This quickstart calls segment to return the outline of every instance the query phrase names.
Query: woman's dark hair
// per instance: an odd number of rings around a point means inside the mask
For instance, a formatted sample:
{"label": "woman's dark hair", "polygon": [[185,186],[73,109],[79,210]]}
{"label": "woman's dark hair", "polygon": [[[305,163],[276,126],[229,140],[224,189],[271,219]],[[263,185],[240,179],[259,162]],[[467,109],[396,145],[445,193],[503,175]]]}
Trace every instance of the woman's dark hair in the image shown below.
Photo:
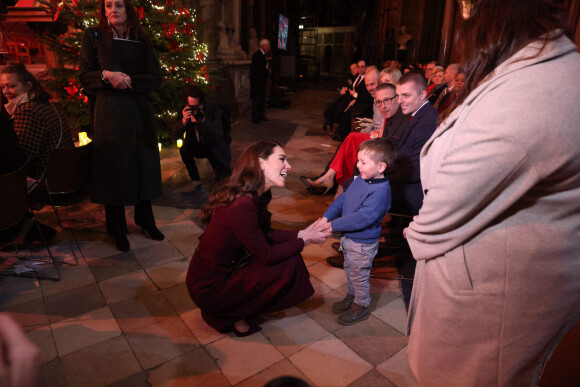
{"label": "woman's dark hair", "polygon": [[[264,187],[265,181],[264,175],[260,163],[260,159],[265,160],[273,153],[275,147],[282,147],[278,142],[269,140],[264,140],[252,144],[242,153],[234,168],[230,177],[211,193],[207,205],[202,208],[200,215],[201,222],[205,224],[209,223],[215,209],[219,207],[224,207],[230,205],[234,200],[243,195],[256,195]],[[271,198],[271,193],[268,191],[260,196],[259,201],[259,219],[260,227],[268,239],[271,225],[270,219],[271,215],[267,209],[267,206]]]}
{"label": "woman's dark hair", "polygon": [[47,93],[42,86],[38,81],[35,76],[26,69],[25,65],[21,63],[6,65],[0,72],[0,74],[16,74],[19,81],[24,84],[31,83],[32,86],[28,93],[29,100],[34,102],[48,104],[50,100],[50,94]]}
{"label": "woman's dark hair", "polygon": [[[127,19],[127,38],[135,40],[145,41],[149,42],[149,38],[142,27],[139,21],[139,18],[131,1],[132,0],[122,0],[125,7]],[[99,24],[98,26],[106,31],[111,32],[114,27],[110,24],[106,16],[105,7],[105,0],[101,0],[100,5]]]}
{"label": "woman's dark hair", "polygon": [[199,99],[199,104],[204,106],[205,102],[205,92],[197,86],[191,84],[186,86],[182,94],[183,98],[185,104],[188,105],[188,100],[187,102],[188,97]]}
{"label": "woman's dark hair", "polygon": [[[466,76],[464,92],[459,96],[455,106],[461,104],[465,99],[493,70],[518,51],[534,40],[542,39],[545,44],[560,37],[564,32],[542,36],[552,31],[565,28],[565,23],[562,17],[562,9],[555,5],[552,0],[480,0],[473,9],[470,16],[464,23],[458,34],[460,51],[463,55],[462,65]],[[454,109],[447,109],[448,113]],[[540,49],[537,54],[541,53]]]}

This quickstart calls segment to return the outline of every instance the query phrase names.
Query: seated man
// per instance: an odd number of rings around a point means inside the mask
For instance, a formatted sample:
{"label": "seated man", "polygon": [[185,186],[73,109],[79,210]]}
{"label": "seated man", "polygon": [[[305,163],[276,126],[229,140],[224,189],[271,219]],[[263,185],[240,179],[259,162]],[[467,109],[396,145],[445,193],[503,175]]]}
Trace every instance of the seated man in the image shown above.
{"label": "seated man", "polygon": [[353,63],[350,65],[350,69],[352,76],[347,81],[349,87],[344,87],[339,91],[340,95],[335,101],[328,103],[326,108],[323,114],[325,119],[323,126],[323,130],[326,131],[328,127],[332,133],[335,118],[338,110],[342,108],[344,110],[350,101],[351,97],[349,91],[359,76],[358,70],[357,63]]}
{"label": "seated man", "polygon": [[355,117],[361,117],[372,118],[373,114],[373,109],[372,105],[373,99],[368,91],[364,80],[366,72],[366,64],[364,60],[358,62],[359,77],[353,85],[353,89],[348,91],[352,99],[348,106],[344,109],[339,109],[337,113],[338,113],[337,121],[339,125],[333,136],[335,140],[343,141],[350,132],[351,128],[351,120]]}
{"label": "seated man", "polygon": [[180,152],[183,161],[192,180],[199,181],[200,177],[195,158],[207,158],[215,172],[217,181],[219,181],[231,175],[231,159],[230,146],[231,140],[229,122],[229,108],[223,105],[206,101],[205,94],[201,89],[193,85],[188,85],[185,89],[183,95],[186,104],[179,114],[179,120],[174,130],[174,135],[181,137],[185,132],[185,137]]}

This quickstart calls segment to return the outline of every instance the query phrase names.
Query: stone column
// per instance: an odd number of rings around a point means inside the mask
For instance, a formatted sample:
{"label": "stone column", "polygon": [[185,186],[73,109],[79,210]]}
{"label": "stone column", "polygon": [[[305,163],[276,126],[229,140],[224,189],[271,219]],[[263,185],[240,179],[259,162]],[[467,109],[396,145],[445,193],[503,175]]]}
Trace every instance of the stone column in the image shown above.
{"label": "stone column", "polygon": [[441,40],[439,54],[439,63],[442,65],[448,65],[452,47],[454,35],[454,23],[456,16],[456,8],[457,4],[456,0],[446,0],[444,12],[444,16],[441,34]]}

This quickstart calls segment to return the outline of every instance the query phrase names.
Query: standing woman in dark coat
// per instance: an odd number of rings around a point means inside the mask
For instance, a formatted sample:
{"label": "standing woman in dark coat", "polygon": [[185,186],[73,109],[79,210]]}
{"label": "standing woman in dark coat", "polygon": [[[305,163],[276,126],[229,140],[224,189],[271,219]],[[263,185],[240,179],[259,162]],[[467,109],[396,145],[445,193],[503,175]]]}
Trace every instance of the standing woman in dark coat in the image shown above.
{"label": "standing woman in dark coat", "polygon": [[124,209],[124,205],[135,205],[134,222],[153,239],[161,241],[165,237],[156,227],[150,200],[161,195],[161,173],[156,131],[154,124],[153,108],[148,93],[159,89],[161,80],[158,62],[154,56],[150,41],[141,26],[130,0],[101,0],[99,26],[86,29],[83,37],[80,62],[80,81],[94,99],[93,124],[93,160],[91,194],[93,202],[105,204],[107,232],[114,236],[117,248],[122,251],[128,251],[130,247],[126,234],[127,228]]}
{"label": "standing woman in dark coat", "polygon": [[187,275],[186,282],[191,298],[201,310],[202,317],[210,326],[223,333],[232,331],[239,336],[246,336],[261,329],[255,324],[258,314],[286,309],[307,299],[314,291],[309,279],[309,274],[300,254],[303,248],[310,243],[323,243],[331,233],[318,221],[301,231],[276,230],[271,228],[270,216],[267,207],[271,197],[270,188],[275,187],[284,187],[287,174],[291,168],[282,147],[274,141],[260,141],[249,146],[240,157],[229,180],[224,181],[210,196],[208,204],[201,212],[200,220],[208,225],[193,256]]}

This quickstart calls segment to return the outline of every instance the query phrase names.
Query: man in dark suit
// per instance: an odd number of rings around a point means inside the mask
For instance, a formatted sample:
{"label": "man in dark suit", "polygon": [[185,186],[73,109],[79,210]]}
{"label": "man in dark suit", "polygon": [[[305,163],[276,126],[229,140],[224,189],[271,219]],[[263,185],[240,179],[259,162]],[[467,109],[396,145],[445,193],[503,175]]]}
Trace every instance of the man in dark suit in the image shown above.
{"label": "man in dark suit", "polygon": [[347,107],[338,111],[338,119],[339,125],[333,138],[343,141],[350,132],[351,126],[351,119],[354,117],[361,117],[372,118],[373,114],[373,98],[368,91],[365,82],[367,66],[365,60],[360,60],[357,65],[359,75],[353,84],[352,89],[347,90],[351,97],[351,100]]}
{"label": "man in dark suit", "polygon": [[270,50],[270,42],[266,39],[262,39],[260,42],[260,48],[253,54],[250,72],[252,106],[252,123],[259,123],[262,121],[270,121],[265,115],[266,87],[268,75],[268,65],[266,57]]}
{"label": "man in dark suit", "polygon": [[390,183],[397,188],[392,190],[393,202],[401,203],[397,209],[394,205],[391,211],[413,215],[417,214],[422,204],[423,194],[421,186],[419,161],[421,149],[434,132],[437,126],[438,113],[427,100],[426,81],[422,74],[415,72],[409,72],[401,77],[396,87],[399,104],[403,113],[411,116],[407,130],[400,133],[398,139],[392,139],[397,149],[397,159],[393,173],[388,175]]}

